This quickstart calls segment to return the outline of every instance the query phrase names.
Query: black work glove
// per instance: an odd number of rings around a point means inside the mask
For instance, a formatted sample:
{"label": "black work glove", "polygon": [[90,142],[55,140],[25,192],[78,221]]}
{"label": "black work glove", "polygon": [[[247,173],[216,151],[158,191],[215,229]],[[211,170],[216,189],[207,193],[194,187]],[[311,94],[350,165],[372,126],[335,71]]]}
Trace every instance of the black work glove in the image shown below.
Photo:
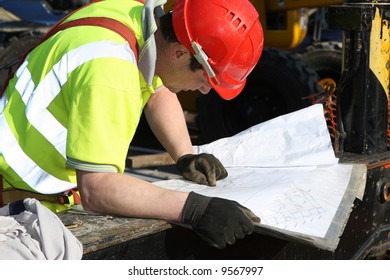
{"label": "black work glove", "polygon": [[216,180],[218,180],[226,178],[228,174],[226,170],[220,161],[212,154],[203,153],[198,155],[190,154],[185,155],[180,157],[177,161],[177,166],[179,170],[182,174],[185,179],[193,181],[197,183],[212,186],[216,186]]}
{"label": "black work glove", "polygon": [[247,235],[252,233],[254,229],[254,222],[260,223],[260,218],[256,216],[253,212],[234,201],[225,199],[208,197],[192,192],[190,192],[183,209],[182,220],[182,224],[190,225],[195,232],[205,241],[209,243],[209,245],[222,249],[226,247],[226,244],[234,244],[237,239],[242,239]]}

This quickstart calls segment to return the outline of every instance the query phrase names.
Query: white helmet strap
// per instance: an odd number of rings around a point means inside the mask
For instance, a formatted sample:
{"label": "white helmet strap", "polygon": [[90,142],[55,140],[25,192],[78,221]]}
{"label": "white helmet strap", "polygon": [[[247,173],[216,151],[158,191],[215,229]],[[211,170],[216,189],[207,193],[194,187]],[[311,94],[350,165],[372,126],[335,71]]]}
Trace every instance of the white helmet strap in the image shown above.
{"label": "white helmet strap", "polygon": [[191,41],[191,43],[192,47],[195,52],[195,54],[194,56],[197,60],[203,67],[209,76],[213,81],[217,86],[219,83],[217,79],[216,80],[216,75],[214,71],[208,61],[209,58],[203,50],[201,46],[196,42],[195,41]]}

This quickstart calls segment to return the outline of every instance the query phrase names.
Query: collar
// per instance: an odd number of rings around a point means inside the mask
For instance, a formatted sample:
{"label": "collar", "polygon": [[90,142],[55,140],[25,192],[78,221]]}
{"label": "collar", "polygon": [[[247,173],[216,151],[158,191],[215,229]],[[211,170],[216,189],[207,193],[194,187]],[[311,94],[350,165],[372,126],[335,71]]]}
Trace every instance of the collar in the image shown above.
{"label": "collar", "polygon": [[142,74],[148,86],[152,86],[153,79],[155,72],[155,68],[157,56],[157,53],[154,35],[157,29],[157,25],[155,20],[155,16],[160,18],[164,13],[164,9],[163,7],[167,0],[146,0],[144,6],[142,13],[142,30],[144,39],[144,43],[139,50],[139,56],[138,67]]}

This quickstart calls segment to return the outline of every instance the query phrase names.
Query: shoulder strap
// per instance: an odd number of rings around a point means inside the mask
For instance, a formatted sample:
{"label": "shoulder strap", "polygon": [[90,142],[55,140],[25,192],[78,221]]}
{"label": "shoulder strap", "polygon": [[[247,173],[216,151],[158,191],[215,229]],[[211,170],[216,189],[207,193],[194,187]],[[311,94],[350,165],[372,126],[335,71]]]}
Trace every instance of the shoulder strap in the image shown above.
{"label": "shoulder strap", "polygon": [[[130,47],[134,53],[136,57],[136,61],[138,61],[138,47],[137,42],[135,36],[131,30],[124,24],[116,20],[111,18],[101,17],[91,17],[78,19],[65,23],[63,23],[66,19],[77,11],[101,0],[95,0],[90,3],[79,8],[73,11],[63,18],[53,26],[49,30],[41,39],[38,44],[31,48],[20,56],[17,60],[4,67],[5,69],[8,68],[9,72],[2,89],[0,93],[0,97],[3,95],[5,90],[8,85],[10,79],[14,76],[15,72],[23,62],[29,53],[37,46],[45,41],[53,35],[58,32],[65,29],[77,26],[83,26],[81,25],[92,26],[97,26],[106,28],[113,31],[117,33],[124,38],[128,42]],[[12,69],[15,64],[16,66],[14,72]],[[143,4],[144,0],[137,0]]]}
{"label": "shoulder strap", "polygon": [[55,28],[50,30],[42,39],[40,43],[44,42],[45,40],[49,38],[56,33],[62,30],[73,27],[78,26],[97,26],[106,28],[113,31],[117,33],[124,38],[128,42],[136,57],[137,62],[138,60],[138,47],[137,42],[135,36],[131,30],[124,24],[118,21],[111,18],[99,17],[90,17],[86,18],[82,18],[78,19],[59,25]]}

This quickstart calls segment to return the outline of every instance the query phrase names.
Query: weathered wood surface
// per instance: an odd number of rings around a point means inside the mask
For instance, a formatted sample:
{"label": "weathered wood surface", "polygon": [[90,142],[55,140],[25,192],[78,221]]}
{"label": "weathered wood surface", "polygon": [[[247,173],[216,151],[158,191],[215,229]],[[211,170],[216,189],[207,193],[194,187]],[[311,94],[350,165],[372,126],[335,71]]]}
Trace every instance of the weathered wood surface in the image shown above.
{"label": "weathered wood surface", "polygon": [[160,232],[171,228],[172,226],[168,223],[164,221],[151,219],[145,219],[129,218],[108,216],[84,214],[79,214],[74,211],[67,211],[58,213],[59,217],[65,225],[83,245],[84,250],[84,254],[89,253],[124,243]]}
{"label": "weathered wood surface", "polygon": [[[57,214],[62,221],[83,245],[84,251],[84,255],[108,248],[145,238],[172,228],[172,225],[165,221],[152,219],[145,219],[122,217],[115,217],[107,215],[96,215],[81,213],[74,211],[65,211]],[[125,175],[133,176],[151,182],[182,177],[176,173],[174,168],[170,168],[169,163],[171,163],[167,154],[163,153],[154,154],[128,157],[134,159],[134,163],[138,168],[131,168],[127,165]],[[160,168],[154,168],[154,165],[161,165],[165,171]],[[153,168],[139,168],[141,166],[152,166]]]}
{"label": "weathered wood surface", "polygon": [[[160,239],[167,232],[172,233],[172,230],[181,231],[167,222],[160,220],[117,217],[107,216],[87,215],[74,212],[63,212],[58,215],[63,222],[80,241],[83,245],[84,249],[84,255],[106,250],[110,250],[116,246],[128,246],[125,244],[135,243],[141,255],[146,253],[141,251],[144,249],[152,242],[152,248],[157,251]],[[379,155],[373,155],[369,156],[344,153],[340,155],[335,155],[340,158],[340,163],[355,163],[366,164],[368,169],[374,169],[382,166],[386,169],[390,164],[390,152],[386,152]],[[142,178],[152,182],[158,180],[170,179],[180,177],[176,174],[168,172],[164,172],[154,169],[139,169],[132,171],[130,175]],[[249,249],[257,243],[255,258],[262,258],[258,254],[257,246],[265,246],[264,244],[269,243],[268,238],[260,234],[254,234],[251,238],[247,238],[243,241],[239,241],[241,245],[248,241],[248,247],[243,246],[245,254],[243,255],[248,257]],[[208,248],[200,250],[201,243],[196,239],[191,239],[186,235],[185,240],[176,247],[184,247],[183,251],[187,250],[183,244],[189,247],[193,243],[195,244],[191,250],[206,252],[206,257],[210,258],[210,252]],[[282,242],[280,238],[276,238],[271,241],[276,244]],[[149,239],[153,236],[157,236],[157,239]],[[235,250],[233,256],[237,256]],[[232,247],[237,249],[238,245]],[[138,242],[144,240],[144,243]],[[230,252],[225,249],[224,252]]]}

